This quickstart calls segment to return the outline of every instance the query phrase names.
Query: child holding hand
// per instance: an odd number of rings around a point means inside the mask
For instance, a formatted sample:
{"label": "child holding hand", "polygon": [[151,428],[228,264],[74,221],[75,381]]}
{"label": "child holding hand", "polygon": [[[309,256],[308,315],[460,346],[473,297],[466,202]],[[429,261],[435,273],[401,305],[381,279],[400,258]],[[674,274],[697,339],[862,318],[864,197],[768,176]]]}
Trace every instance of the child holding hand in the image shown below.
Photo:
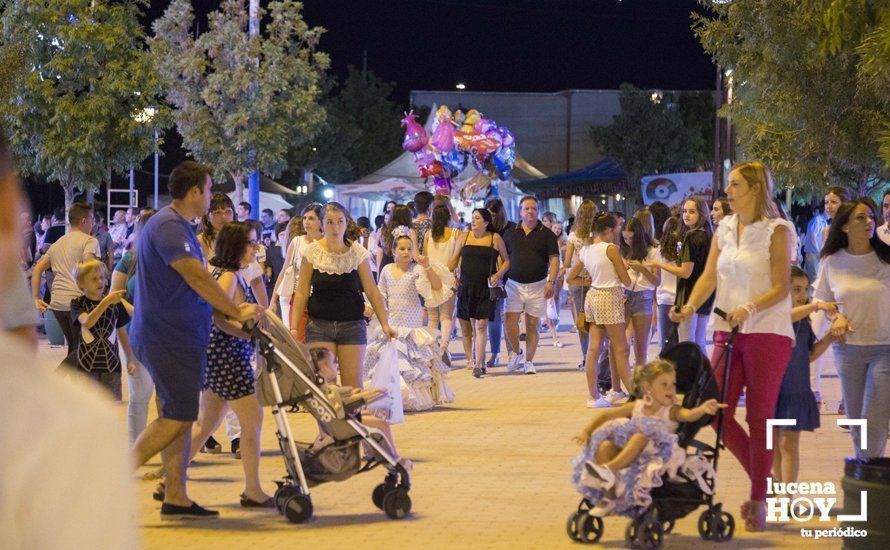
{"label": "child holding hand", "polygon": [[78,263],[74,270],[73,275],[83,295],[71,301],[71,315],[75,330],[79,335],[75,353],[65,360],[72,364],[76,364],[78,369],[108,388],[117,400],[121,400],[121,364],[116,345],[111,340],[112,334],[117,332],[117,339],[127,358],[127,369],[130,374],[135,374],[136,358],[130,346],[127,333],[124,327],[128,323],[133,309],[131,305],[123,299],[126,290],[115,291],[103,296],[107,285],[107,267],[101,262],[95,259]]}
{"label": "child holding hand", "polygon": [[680,422],[694,422],[706,415],[712,415],[725,406],[712,399],[693,409],[686,409],[676,403],[676,373],[674,364],[658,358],[637,369],[634,378],[636,401],[605,410],[596,416],[574,440],[584,447],[584,451],[572,461],[574,468],[573,481],[579,491],[592,503],[597,503],[590,513],[600,517],[611,512],[624,515],[632,515],[635,508],[648,506],[651,502],[650,489],[661,485],[661,478],[666,472],[674,476],[685,461],[686,454],[678,445],[676,431]]}

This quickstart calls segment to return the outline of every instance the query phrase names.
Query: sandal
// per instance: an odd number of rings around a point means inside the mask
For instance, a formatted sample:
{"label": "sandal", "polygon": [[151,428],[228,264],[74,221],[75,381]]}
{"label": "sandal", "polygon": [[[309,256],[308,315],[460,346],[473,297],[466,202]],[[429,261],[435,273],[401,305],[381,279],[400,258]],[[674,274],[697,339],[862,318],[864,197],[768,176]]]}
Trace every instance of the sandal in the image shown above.
{"label": "sandal", "polygon": [[164,481],[158,484],[156,489],[152,495],[153,499],[160,502],[163,502],[165,498],[165,486]]}
{"label": "sandal", "polygon": [[270,497],[262,502],[255,501],[248,498],[243,492],[240,496],[240,505],[245,508],[275,508],[275,502],[274,498]]}
{"label": "sandal", "polygon": [[747,517],[745,519],[745,530],[749,532],[760,532],[766,530],[766,510],[765,506],[755,507],[752,500],[749,505]]}

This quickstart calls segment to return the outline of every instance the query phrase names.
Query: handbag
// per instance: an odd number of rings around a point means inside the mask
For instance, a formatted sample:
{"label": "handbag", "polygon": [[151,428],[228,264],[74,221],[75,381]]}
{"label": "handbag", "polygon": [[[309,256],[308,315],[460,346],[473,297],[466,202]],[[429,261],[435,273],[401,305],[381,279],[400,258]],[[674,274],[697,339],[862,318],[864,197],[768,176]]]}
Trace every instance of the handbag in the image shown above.
{"label": "handbag", "polygon": [[[584,310],[583,300],[582,298],[582,303],[577,314],[575,318],[575,326],[580,332],[589,333],[589,324],[586,319],[586,314]],[[582,295],[585,299],[590,287],[583,287]]]}
{"label": "handbag", "polygon": [[507,294],[505,288],[499,284],[496,286],[490,286],[490,277],[496,273],[496,259],[497,257],[495,253],[496,250],[493,246],[493,241],[494,233],[492,233],[491,250],[491,267],[489,273],[489,300],[496,302],[507,297]]}

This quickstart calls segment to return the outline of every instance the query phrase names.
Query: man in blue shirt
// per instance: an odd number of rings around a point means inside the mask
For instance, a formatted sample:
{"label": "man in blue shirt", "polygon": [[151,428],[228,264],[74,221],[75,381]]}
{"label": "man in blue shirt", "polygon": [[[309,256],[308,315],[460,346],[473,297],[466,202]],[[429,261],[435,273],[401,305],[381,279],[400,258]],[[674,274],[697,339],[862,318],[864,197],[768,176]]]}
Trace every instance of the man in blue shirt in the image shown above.
{"label": "man in blue shirt", "polygon": [[137,246],[137,266],[134,314],[130,332],[136,356],[151,374],[161,406],[160,417],[144,429],[132,448],[139,467],[160,451],[165,465],[166,481],[164,501],[161,511],[161,519],[202,518],[218,516],[218,512],[202,508],[188,498],[185,483],[192,423],[197,420],[200,394],[202,388],[211,321],[211,312],[243,322],[256,321],[263,311],[254,304],[235,305],[208,272],[198,240],[188,220],[207,214],[210,202],[212,181],[208,167],[192,161],[186,161],[177,166],[170,175],[169,186],[172,204],[162,209],[146,223]]}

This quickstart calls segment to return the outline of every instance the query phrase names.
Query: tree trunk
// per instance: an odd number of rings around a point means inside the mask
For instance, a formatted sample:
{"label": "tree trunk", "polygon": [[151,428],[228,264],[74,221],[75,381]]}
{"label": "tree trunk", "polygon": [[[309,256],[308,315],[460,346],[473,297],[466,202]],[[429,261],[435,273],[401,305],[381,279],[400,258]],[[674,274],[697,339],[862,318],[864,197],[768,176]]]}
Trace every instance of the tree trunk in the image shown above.
{"label": "tree trunk", "polygon": [[235,205],[244,202],[244,182],[245,178],[244,174],[229,172],[234,181],[235,186],[234,197],[234,201]]}
{"label": "tree trunk", "polygon": [[62,182],[62,186],[64,191],[65,209],[65,220],[66,226],[69,225],[68,218],[68,214],[74,202],[74,195],[75,187],[72,179],[68,178]]}

